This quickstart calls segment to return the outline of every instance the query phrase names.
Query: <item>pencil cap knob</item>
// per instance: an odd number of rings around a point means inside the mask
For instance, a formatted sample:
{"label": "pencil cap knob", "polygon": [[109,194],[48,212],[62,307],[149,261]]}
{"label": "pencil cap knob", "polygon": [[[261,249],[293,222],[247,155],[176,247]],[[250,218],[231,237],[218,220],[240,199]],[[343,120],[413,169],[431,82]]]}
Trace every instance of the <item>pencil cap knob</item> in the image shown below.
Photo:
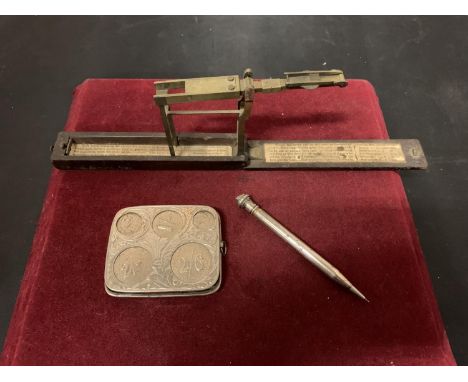
{"label": "pencil cap knob", "polygon": [[245,194],[242,194],[236,197],[237,203],[239,207],[245,209],[247,212],[252,213],[257,207],[258,209],[258,205],[253,202],[249,195]]}

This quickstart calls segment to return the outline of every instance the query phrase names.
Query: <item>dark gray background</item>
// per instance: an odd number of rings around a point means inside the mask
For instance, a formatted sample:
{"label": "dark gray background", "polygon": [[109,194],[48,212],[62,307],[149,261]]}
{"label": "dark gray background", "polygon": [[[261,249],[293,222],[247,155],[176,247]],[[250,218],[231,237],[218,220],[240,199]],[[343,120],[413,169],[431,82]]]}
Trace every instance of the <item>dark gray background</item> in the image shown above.
{"label": "dark gray background", "polygon": [[0,17],[0,220],[0,344],[4,338],[27,259],[50,173],[49,148],[64,125],[74,87],[88,77],[109,77],[154,78],[201,76],[240,73],[247,66],[253,67],[255,77],[281,76],[282,72],[306,69],[341,68],[349,78],[364,78],[372,82],[378,93],[390,135],[394,138],[420,138],[431,166],[427,172],[407,172],[402,174],[441,311],[455,356],[460,364],[468,364],[468,262],[467,249],[468,205],[467,201],[468,173],[466,169],[468,158],[468,17]]}

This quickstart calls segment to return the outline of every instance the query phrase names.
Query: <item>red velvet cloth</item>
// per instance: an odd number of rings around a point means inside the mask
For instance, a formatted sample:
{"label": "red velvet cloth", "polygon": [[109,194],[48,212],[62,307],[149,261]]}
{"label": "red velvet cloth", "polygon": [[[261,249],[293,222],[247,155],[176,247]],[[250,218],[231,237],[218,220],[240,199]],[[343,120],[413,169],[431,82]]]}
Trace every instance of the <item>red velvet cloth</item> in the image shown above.
{"label": "red velvet cloth", "polygon": [[[401,180],[397,172],[389,171],[117,171],[53,171],[47,195],[3,353],[3,364],[159,364],[281,365],[285,364],[450,365],[454,362],[434,296]],[[120,299],[105,294],[103,277],[107,240],[113,216],[122,207],[147,204],[205,204],[216,208],[221,215],[228,253],[223,262],[223,282],[219,292],[205,297],[151,299]],[[246,131],[250,139],[323,139],[386,138],[387,134],[377,97],[367,81],[352,80],[347,88],[325,88],[312,91],[296,90],[266,95],[258,94]],[[162,131],[160,116],[152,101],[153,87],[151,80],[110,80],[95,79],[86,81],[76,89],[66,129],[70,131]],[[263,207],[335,265],[370,299],[370,303],[363,302],[327,278],[255,219],[236,206],[235,195],[249,192]],[[223,117],[185,117],[177,117],[176,124],[195,131],[234,131],[234,119]]]}

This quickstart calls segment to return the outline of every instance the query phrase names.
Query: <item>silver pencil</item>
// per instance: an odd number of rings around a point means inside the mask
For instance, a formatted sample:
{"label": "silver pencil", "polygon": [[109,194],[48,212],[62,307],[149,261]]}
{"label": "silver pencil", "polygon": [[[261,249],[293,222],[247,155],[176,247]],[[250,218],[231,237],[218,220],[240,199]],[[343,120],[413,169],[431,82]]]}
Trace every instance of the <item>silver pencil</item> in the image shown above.
{"label": "silver pencil", "polygon": [[249,195],[243,194],[236,197],[236,199],[239,207],[243,208],[258,219],[276,234],[288,243],[310,262],[318,268],[330,278],[339,284],[348,289],[353,293],[365,301],[369,302],[369,300],[355,287],[350,283],[342,273],[301,240],[256,204],[253,201]]}

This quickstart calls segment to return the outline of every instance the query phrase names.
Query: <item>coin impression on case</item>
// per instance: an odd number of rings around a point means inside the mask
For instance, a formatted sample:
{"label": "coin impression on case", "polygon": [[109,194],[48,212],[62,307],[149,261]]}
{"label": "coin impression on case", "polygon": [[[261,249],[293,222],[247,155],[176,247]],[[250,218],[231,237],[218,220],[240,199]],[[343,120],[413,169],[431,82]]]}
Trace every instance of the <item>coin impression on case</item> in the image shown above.
{"label": "coin impression on case", "polygon": [[199,205],[167,205],[165,206],[138,206],[125,208],[117,212],[112,223],[107,250],[105,268],[105,290],[109,295],[117,297],[152,297],[204,295],[213,293],[219,289],[221,282],[222,255],[225,251],[225,245],[221,237],[220,215],[211,207]]}

